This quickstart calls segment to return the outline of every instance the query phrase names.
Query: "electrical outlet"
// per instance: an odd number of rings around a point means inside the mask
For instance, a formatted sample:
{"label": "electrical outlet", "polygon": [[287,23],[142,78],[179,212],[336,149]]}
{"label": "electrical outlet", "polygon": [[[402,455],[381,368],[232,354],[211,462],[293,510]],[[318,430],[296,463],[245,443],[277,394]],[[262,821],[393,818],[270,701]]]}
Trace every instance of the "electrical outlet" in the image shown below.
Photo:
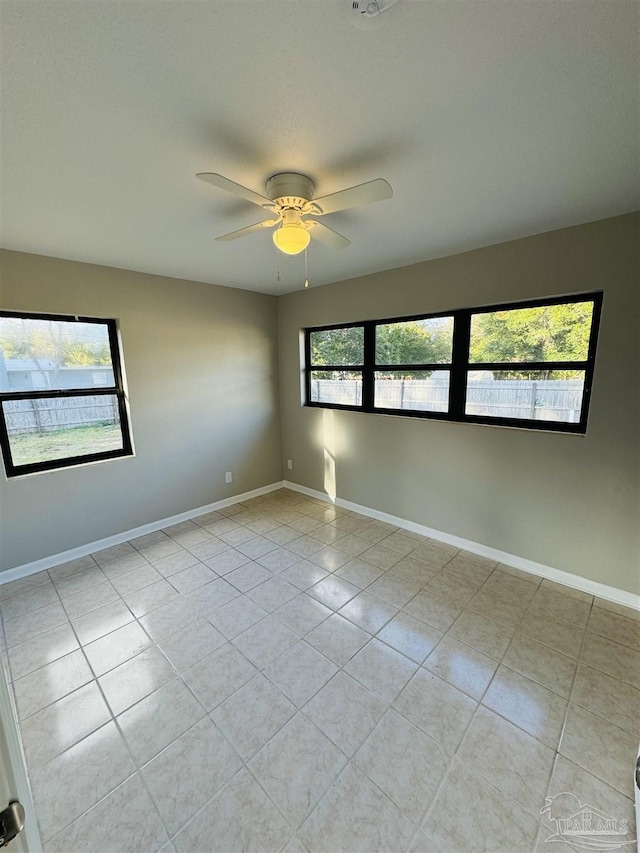
{"label": "electrical outlet", "polygon": [[287,459],[287,468],[290,470],[292,470],[293,466],[292,460],[291,459]]}
{"label": "electrical outlet", "polygon": [[226,472],[225,475],[225,483],[228,484],[232,483],[232,472]]}

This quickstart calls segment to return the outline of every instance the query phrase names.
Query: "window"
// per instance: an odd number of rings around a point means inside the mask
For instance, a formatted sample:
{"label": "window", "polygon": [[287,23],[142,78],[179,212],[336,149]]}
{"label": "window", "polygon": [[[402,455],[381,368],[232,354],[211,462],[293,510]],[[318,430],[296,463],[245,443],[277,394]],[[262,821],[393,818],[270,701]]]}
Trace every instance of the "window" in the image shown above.
{"label": "window", "polygon": [[115,320],[2,312],[0,316],[0,439],[6,472],[9,477],[133,454],[132,450],[122,378]]}
{"label": "window", "polygon": [[388,323],[374,323],[375,346],[374,405],[375,410],[394,410],[448,412],[448,405],[453,344],[453,316],[443,316]]}
{"label": "window", "polygon": [[580,423],[587,371],[589,367],[589,348],[595,305],[593,299],[577,302],[523,307],[472,313],[470,327],[469,363],[466,381],[466,414],[484,417],[559,422],[576,424]]}
{"label": "window", "polygon": [[441,314],[379,320],[305,330],[306,354],[307,405],[399,415],[583,433],[586,429],[602,294],[596,293],[528,302],[453,311]]}
{"label": "window", "polygon": [[314,366],[310,373],[309,398],[314,403],[350,407],[362,407],[362,394],[364,362],[364,326],[356,326],[338,327],[310,332],[308,336],[312,361]]}

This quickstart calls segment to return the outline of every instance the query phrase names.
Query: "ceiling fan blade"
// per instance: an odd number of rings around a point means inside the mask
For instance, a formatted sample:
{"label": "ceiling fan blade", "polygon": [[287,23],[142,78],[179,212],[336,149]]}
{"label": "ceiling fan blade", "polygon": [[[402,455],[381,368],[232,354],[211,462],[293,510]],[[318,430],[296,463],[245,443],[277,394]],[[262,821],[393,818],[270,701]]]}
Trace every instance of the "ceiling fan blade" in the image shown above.
{"label": "ceiling fan blade", "polygon": [[237,239],[258,231],[264,230],[264,228],[272,227],[280,221],[276,219],[274,220],[267,220],[229,233],[215,238],[218,241],[229,241]]}
{"label": "ceiling fan blade", "polygon": [[261,206],[267,205],[272,206],[274,202],[265,196],[259,194],[221,175],[214,173],[198,173],[196,177],[221,189],[255,204]]}
{"label": "ceiling fan blade", "polygon": [[390,198],[393,194],[392,187],[385,179],[377,179],[313,200],[313,204],[319,206],[322,215],[365,205]]}
{"label": "ceiling fan blade", "polygon": [[349,246],[351,241],[321,223],[311,220],[306,220],[305,225],[309,231],[311,237],[324,244],[332,248],[340,249]]}

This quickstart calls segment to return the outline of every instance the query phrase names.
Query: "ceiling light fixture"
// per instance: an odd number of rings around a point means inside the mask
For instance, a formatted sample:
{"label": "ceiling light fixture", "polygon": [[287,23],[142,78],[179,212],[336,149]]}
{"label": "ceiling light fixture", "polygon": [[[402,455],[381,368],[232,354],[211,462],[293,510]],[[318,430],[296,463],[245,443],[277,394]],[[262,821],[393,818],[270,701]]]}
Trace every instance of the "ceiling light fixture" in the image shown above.
{"label": "ceiling light fixture", "polygon": [[276,217],[240,229],[216,238],[220,241],[230,241],[261,231],[265,228],[277,228],[273,235],[273,241],[279,251],[291,255],[300,254],[308,245],[311,238],[332,248],[338,249],[350,246],[350,241],[316,219],[307,219],[302,217],[321,217],[325,215],[366,205],[393,197],[392,188],[385,179],[376,179],[314,199],[314,182],[307,176],[297,173],[277,173],[266,181],[266,195],[260,194],[216,173],[198,173],[197,177],[216,187],[255,204]]}
{"label": "ceiling light fixture", "polygon": [[299,211],[293,210],[285,210],[282,214],[282,223],[280,227],[273,232],[273,240],[277,248],[282,252],[289,255],[295,255],[300,253],[306,249],[310,241],[310,235],[305,225],[301,220]]}

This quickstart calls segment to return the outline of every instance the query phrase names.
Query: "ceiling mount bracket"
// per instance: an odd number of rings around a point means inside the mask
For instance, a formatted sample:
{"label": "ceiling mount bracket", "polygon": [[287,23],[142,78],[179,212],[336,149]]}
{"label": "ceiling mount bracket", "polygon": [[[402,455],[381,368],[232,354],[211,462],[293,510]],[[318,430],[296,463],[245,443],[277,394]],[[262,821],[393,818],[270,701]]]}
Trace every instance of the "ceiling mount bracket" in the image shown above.
{"label": "ceiling mount bracket", "polygon": [[266,183],[266,194],[270,199],[284,202],[284,206],[293,208],[302,207],[304,203],[312,200],[315,189],[313,181],[307,176],[295,173],[279,173],[269,178]]}

